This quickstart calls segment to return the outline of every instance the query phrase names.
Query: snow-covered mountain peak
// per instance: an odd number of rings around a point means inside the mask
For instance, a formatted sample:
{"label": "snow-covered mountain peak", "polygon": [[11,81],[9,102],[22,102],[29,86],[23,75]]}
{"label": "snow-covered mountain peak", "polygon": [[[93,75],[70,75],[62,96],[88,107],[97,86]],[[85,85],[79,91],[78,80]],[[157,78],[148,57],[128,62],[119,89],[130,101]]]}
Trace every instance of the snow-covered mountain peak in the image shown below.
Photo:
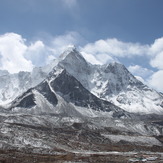
{"label": "snow-covered mountain peak", "polygon": [[122,64],[117,62],[113,62],[111,63],[105,64],[106,69],[111,69],[112,70],[116,68],[117,69],[126,70],[126,67]]}
{"label": "snow-covered mountain peak", "polygon": [[[151,89],[138,80],[129,72],[125,66],[121,64],[116,62],[103,65],[92,65],[88,63],[76,48],[75,46],[69,46],[61,55],[58,59],[56,59],[51,63],[47,66],[34,68],[31,73],[23,72],[16,74],[11,75],[4,71],[0,71],[0,104],[4,104],[7,102],[11,102],[17,96],[21,94],[30,88],[34,87],[44,80],[47,76],[50,82],[61,75],[64,69],[65,70],[82,84],[82,86],[99,98],[109,101],[120,107],[125,110],[130,112],[153,113],[163,114],[163,96],[157,92]],[[50,78],[48,75],[50,71]]]}
{"label": "snow-covered mountain peak", "polygon": [[88,81],[90,77],[92,69],[92,67],[84,58],[77,49],[75,49],[71,51],[66,51],[62,54],[66,57],[62,57],[62,58],[63,59],[59,60],[58,65],[59,66],[65,69],[66,69],[67,72],[72,75],[78,80],[81,82],[84,87],[88,89],[89,85],[88,87]]}
{"label": "snow-covered mountain peak", "polygon": [[73,55],[78,54],[79,54],[79,53],[75,45],[69,45],[59,57],[59,60],[63,60],[64,59],[70,54],[75,54]]}
{"label": "snow-covered mountain peak", "polygon": [[103,71],[107,74],[111,75],[111,74],[117,77],[118,79],[119,77],[118,83],[121,79],[121,83],[122,81],[124,85],[125,84],[134,83],[143,84],[133,76],[124,65],[116,62],[112,63],[110,63],[105,66],[104,65]]}
{"label": "snow-covered mountain peak", "polygon": [[126,67],[122,64],[120,63],[114,62],[112,63],[106,64],[103,66],[102,67],[104,68],[104,72],[107,73],[114,73],[112,74],[124,72],[126,73],[130,73],[129,72]]}

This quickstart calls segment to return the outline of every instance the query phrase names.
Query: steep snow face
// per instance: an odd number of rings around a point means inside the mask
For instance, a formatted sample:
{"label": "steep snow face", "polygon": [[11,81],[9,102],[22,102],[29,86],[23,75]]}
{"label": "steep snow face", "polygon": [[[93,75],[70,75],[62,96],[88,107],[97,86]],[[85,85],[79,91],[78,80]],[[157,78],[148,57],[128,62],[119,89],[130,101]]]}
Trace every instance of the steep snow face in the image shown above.
{"label": "steep snow face", "polygon": [[66,50],[62,55],[61,53],[60,59],[58,65],[63,68],[72,75],[80,81],[84,87],[88,89],[89,87],[89,78],[91,74],[91,65],[86,62],[86,61],[81,54],[77,51],[75,47],[73,47]]}
{"label": "steep snow face", "polygon": [[150,113],[163,114],[163,106],[162,108],[163,99],[162,95],[146,86],[142,82],[138,80],[128,71],[124,65],[117,63],[111,63],[107,65],[101,65],[103,66],[96,65],[92,65],[86,62],[80,53],[74,48],[66,51],[61,56],[58,65],[64,68],[79,81],[80,81],[83,86],[91,92],[98,97],[106,100],[111,102],[127,111],[137,113],[143,113],[148,114]]}
{"label": "steep snow face", "polygon": [[161,104],[163,100],[162,96],[157,92],[151,89],[142,83],[138,80],[122,65],[118,63],[112,63],[108,65],[99,67],[100,68],[95,71],[94,76],[91,81],[92,85],[94,85],[90,91],[99,97],[107,100],[122,108],[127,111],[138,113],[136,112],[149,114],[150,113],[163,114],[163,108]]}
{"label": "steep snow face", "polygon": [[129,73],[127,69],[122,65],[118,63],[112,63],[108,65],[101,66],[96,69],[95,70],[91,81],[94,86],[91,90],[93,93],[101,97],[102,98],[106,98],[106,96],[111,97],[112,95],[116,95],[123,90],[127,90],[127,87],[130,85],[142,85],[142,83],[136,79],[133,75]]}

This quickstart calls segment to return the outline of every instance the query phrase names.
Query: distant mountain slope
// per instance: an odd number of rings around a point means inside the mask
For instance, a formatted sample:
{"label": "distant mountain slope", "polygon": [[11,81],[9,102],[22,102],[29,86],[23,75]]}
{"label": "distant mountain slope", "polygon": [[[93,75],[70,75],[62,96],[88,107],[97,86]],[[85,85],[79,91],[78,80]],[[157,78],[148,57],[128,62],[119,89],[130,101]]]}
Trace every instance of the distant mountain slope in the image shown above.
{"label": "distant mountain slope", "polygon": [[25,72],[23,71],[18,73],[12,74],[6,71],[0,70],[0,105],[4,105],[10,102],[16,98],[18,96],[29,89],[35,86],[41,82],[47,77],[48,73],[52,70],[55,65],[55,61],[52,62],[52,63],[44,67],[35,67],[32,72]]}

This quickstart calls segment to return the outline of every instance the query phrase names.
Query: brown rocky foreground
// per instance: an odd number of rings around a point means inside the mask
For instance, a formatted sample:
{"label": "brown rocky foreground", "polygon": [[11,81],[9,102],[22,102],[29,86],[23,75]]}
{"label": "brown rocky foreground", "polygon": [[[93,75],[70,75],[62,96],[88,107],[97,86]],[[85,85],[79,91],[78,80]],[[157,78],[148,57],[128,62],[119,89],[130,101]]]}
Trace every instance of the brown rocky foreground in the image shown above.
{"label": "brown rocky foreground", "polygon": [[[145,136],[137,135],[134,133],[124,133],[124,136],[120,131],[110,128],[90,130],[87,126],[81,127],[83,126],[79,124],[73,124],[73,126],[67,126],[60,128],[54,128],[40,127],[11,123],[13,124],[5,123],[4,127],[6,132],[2,132],[0,135],[1,140],[0,163],[117,163],[138,162],[159,163],[163,162],[163,155],[162,136]],[[118,142],[115,142],[110,139],[118,136],[120,136]],[[143,140],[138,142],[136,138],[137,137]],[[155,145],[152,141],[160,142]],[[129,138],[133,141],[127,140]]]}
{"label": "brown rocky foreground", "polygon": [[85,152],[79,153],[51,154],[36,154],[26,153],[15,151],[0,151],[0,163],[120,163],[135,162],[162,163],[163,161],[163,153],[142,152],[103,152],[105,153],[99,152]]}

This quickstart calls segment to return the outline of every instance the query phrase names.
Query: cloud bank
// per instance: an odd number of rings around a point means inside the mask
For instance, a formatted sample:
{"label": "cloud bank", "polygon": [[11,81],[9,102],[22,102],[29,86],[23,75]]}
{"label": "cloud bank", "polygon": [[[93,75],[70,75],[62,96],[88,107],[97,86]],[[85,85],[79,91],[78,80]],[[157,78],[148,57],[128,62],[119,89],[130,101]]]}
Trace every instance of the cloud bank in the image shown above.
{"label": "cloud bank", "polygon": [[135,76],[149,85],[154,88],[158,90],[163,92],[163,86],[162,84],[163,80],[162,75],[163,77],[163,66],[162,62],[163,58],[163,38],[159,38],[155,40],[151,45],[147,44],[143,45],[138,43],[126,42],[121,41],[115,38],[109,38],[105,40],[98,40],[93,43],[88,43],[83,46],[78,46],[83,44],[83,39],[79,33],[75,32],[68,32],[63,35],[56,36],[52,38],[50,42],[47,43],[40,40],[37,40],[28,44],[24,38],[20,35],[15,33],[7,33],[0,36],[0,70],[7,70],[11,73],[16,73],[20,71],[30,71],[36,66],[42,66],[48,63],[52,60],[57,57],[65,50],[68,45],[73,44],[77,45],[82,54],[86,60],[93,64],[104,64],[110,62],[115,62],[113,61],[119,62],[119,60],[123,58],[127,58],[132,60],[135,57],[143,57],[145,56],[149,65],[148,68],[144,65],[133,64],[128,67],[129,71],[131,71]]}
{"label": "cloud bank", "polygon": [[162,85],[163,81],[163,70],[160,70],[156,72],[149,78],[148,82],[149,86],[150,86],[155,89],[161,92],[163,92],[163,83]]}
{"label": "cloud bank", "polygon": [[90,43],[86,45],[83,49],[83,51],[96,55],[101,54],[106,54],[111,56],[120,57],[129,57],[136,56],[134,55],[140,56],[147,53],[148,51],[149,46],[147,45],[141,45],[137,43],[128,43],[117,40],[119,39],[113,38],[111,39],[103,40],[99,40],[94,43]]}
{"label": "cloud bank", "polygon": [[151,70],[150,70],[139,65],[135,65],[133,66],[129,66],[128,69],[130,72],[136,76],[139,76],[143,78],[144,79],[148,78],[155,72]]}
{"label": "cloud bank", "polygon": [[21,71],[31,71],[33,67],[33,65],[31,61],[26,59],[24,55],[27,49],[27,47],[25,44],[25,39],[23,39],[20,35],[13,33],[6,33],[8,34],[1,35],[0,38],[0,69],[4,69],[9,71],[11,73],[15,73]]}

